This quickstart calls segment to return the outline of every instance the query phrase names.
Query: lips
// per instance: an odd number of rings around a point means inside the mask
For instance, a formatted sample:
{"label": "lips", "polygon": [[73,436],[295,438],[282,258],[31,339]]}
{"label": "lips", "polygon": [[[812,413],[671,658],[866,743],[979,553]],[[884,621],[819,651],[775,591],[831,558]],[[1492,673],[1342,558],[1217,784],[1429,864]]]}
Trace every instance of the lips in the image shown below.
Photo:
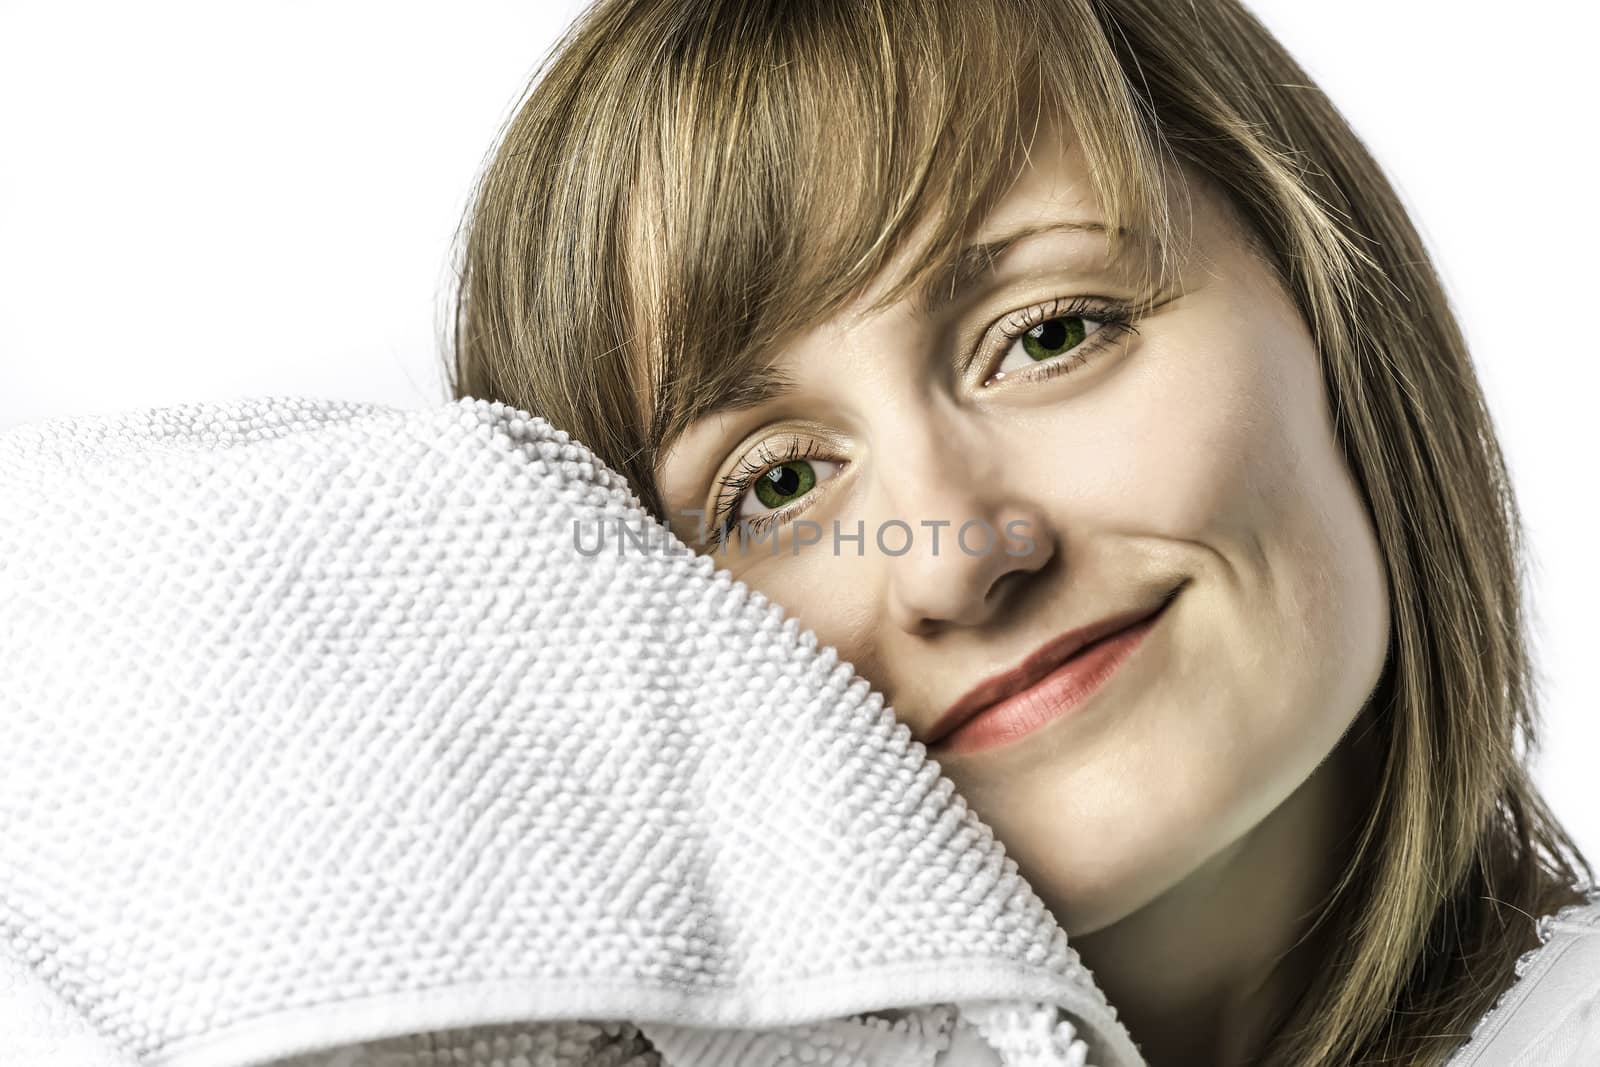
{"label": "lips", "polygon": [[984,679],[954,703],[934,724],[925,743],[930,748],[969,721],[995,705],[1025,690],[1098,644],[1145,623],[1161,613],[1181,589],[1181,585],[1164,595],[1158,603],[1109,616],[1094,623],[1062,634],[1040,647],[1011,669]]}

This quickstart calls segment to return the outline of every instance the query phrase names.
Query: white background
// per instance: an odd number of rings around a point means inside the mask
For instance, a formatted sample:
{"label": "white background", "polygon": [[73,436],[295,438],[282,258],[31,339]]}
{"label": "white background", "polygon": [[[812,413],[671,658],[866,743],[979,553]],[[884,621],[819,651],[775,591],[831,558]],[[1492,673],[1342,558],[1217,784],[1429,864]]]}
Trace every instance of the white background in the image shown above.
{"label": "white background", "polygon": [[[0,2],[0,429],[32,418],[201,399],[289,392],[420,406],[447,398],[439,353],[451,244],[472,178],[526,80],[578,6],[570,0],[422,4],[230,0],[226,3]],[[1344,111],[1397,183],[1435,257],[1470,341],[1526,514],[1536,581],[1532,592],[1547,728],[1537,773],[1554,807],[1600,863],[1600,716],[1587,667],[1594,665],[1600,583],[1593,561],[1596,436],[1595,250],[1599,245],[1592,143],[1595,6],[1570,0],[1529,0],[1512,6],[1456,0],[1254,0],[1250,3]]]}

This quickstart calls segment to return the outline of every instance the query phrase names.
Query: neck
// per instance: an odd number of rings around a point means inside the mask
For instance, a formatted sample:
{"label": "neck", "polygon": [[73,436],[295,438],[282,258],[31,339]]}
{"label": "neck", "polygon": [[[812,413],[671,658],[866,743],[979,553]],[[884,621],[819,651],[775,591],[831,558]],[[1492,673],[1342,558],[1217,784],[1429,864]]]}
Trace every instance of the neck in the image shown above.
{"label": "neck", "polygon": [[1322,967],[1329,939],[1326,927],[1306,935],[1343,870],[1364,808],[1357,798],[1370,795],[1371,745],[1356,743],[1360,722],[1313,774],[1260,824],[1147,906],[1107,927],[1071,940],[1152,1066],[1225,1067],[1253,1063]]}

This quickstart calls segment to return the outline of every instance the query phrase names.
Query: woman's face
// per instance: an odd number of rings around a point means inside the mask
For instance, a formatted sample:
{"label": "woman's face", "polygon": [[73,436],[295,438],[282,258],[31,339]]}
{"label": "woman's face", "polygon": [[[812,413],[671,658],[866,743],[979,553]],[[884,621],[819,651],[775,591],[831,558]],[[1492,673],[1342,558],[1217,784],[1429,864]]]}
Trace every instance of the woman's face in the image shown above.
{"label": "woman's face", "polygon": [[[912,262],[905,252],[855,305],[783,346],[775,364],[794,389],[761,405],[708,417],[675,442],[658,473],[675,530],[692,544],[701,536],[693,508],[711,513],[731,499],[767,540],[729,540],[717,562],[788,609],[877,687],[919,741],[960,697],[1069,630],[1169,603],[1122,663],[1065,714],[987,748],[934,746],[931,752],[1071,935],[1096,930],[1137,910],[1237,840],[1295,790],[1334,747],[1377,683],[1389,637],[1387,591],[1373,530],[1334,438],[1314,344],[1293,303],[1208,187],[1190,182],[1193,234],[1162,293],[1139,292],[1140,245],[1108,256],[1103,234],[1066,225],[1104,220],[1073,137],[1046,144],[984,222],[979,242],[1024,233],[938,308],[923,307],[916,292],[878,313],[865,311]],[[1125,333],[1112,324],[1116,307],[1149,297],[1156,305]],[[719,480],[791,460],[738,492]]]}

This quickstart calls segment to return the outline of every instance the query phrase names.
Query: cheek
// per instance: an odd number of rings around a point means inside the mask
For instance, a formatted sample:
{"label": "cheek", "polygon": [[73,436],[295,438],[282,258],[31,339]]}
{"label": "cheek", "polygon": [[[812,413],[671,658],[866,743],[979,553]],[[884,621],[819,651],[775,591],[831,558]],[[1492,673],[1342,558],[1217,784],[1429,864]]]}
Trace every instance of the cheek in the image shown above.
{"label": "cheek", "polygon": [[1233,617],[1215,620],[1238,633],[1231,656],[1244,670],[1267,665],[1269,654],[1303,661],[1354,653],[1371,645],[1372,630],[1387,627],[1387,599],[1379,551],[1366,509],[1336,441],[1314,344],[1290,305],[1264,302],[1214,313],[1171,334],[1181,338],[1146,351],[1103,404],[1096,403],[1091,433],[1117,446],[1103,448],[1079,504],[1107,536],[1139,538],[1174,554],[1173,567],[1194,573]]}
{"label": "cheek", "polygon": [[1299,728],[1321,703],[1335,713],[1377,674],[1388,639],[1388,595],[1381,555],[1367,510],[1335,436],[1317,354],[1311,339],[1291,307],[1274,303],[1240,312],[1230,335],[1213,336],[1209,350],[1187,352],[1149,370],[1150,389],[1164,418],[1145,413],[1127,455],[1129,484],[1137,485],[1141,517],[1126,516],[1131,528],[1199,549],[1216,593],[1216,654],[1242,674],[1235,682],[1263,701],[1267,696],[1251,677],[1274,679],[1284,698],[1304,697],[1304,706],[1287,708],[1264,727]]}
{"label": "cheek", "polygon": [[[765,559],[735,571],[741,581],[783,606],[785,613],[816,634],[819,647],[830,646],[880,689],[887,677],[878,658],[878,638],[882,631],[882,583],[873,568],[874,552],[869,535],[864,552],[858,556],[854,542],[846,542],[837,553],[832,550],[827,526],[822,541],[794,553],[789,542],[790,531],[781,539],[777,558]],[[750,551],[771,555],[770,543]]]}
{"label": "cheek", "polygon": [[1259,561],[1264,551],[1263,536],[1301,504],[1300,450],[1308,411],[1293,401],[1299,375],[1289,363],[1314,358],[1294,348],[1267,350],[1267,337],[1242,337],[1218,330],[1208,333],[1196,328],[1183,331],[1180,339],[1147,349],[1093,412],[1096,441],[1115,442],[1095,449],[1094,481],[1085,488],[1095,494],[1097,520],[1110,528]]}
{"label": "cheek", "polygon": [[[1299,323],[1264,315],[1258,307],[1228,318],[1228,331],[1191,330],[1162,349],[1151,345],[1094,404],[1081,404],[1065,447],[1102,458],[1074,469],[1074,499],[1059,506],[1065,531],[1123,542],[1128,551],[1160,553],[1173,571],[1193,578],[1157,651],[1161,658],[1111,730],[1043,760],[1028,782],[970,786],[1025,870],[1052,889],[1071,928],[1094,928],[1120,917],[1174,884],[1277,808],[1331,750],[1376,683],[1388,638],[1388,601],[1379,552],[1366,512],[1333,437],[1315,353]],[[1118,442],[1092,452],[1088,440]]]}

